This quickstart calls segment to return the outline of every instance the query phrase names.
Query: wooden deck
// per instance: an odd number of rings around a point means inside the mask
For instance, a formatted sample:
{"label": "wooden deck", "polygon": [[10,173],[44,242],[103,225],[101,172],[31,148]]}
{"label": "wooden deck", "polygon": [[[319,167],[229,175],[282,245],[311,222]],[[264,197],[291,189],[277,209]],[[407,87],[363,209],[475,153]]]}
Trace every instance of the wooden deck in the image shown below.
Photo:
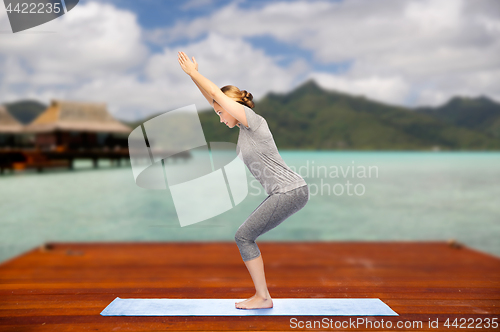
{"label": "wooden deck", "polygon": [[[290,316],[168,317],[137,317],[101,316],[100,312],[115,298],[247,298],[254,294],[253,284],[234,242],[214,242],[140,243],[52,243],[0,264],[0,331],[108,331],[205,330],[278,331],[307,329],[291,328]],[[439,319],[439,330],[459,330],[444,326],[445,320],[464,319],[475,319],[474,327],[481,321],[482,331],[499,329],[486,328],[486,318],[500,320],[500,259],[469,249],[444,243],[380,242],[263,242],[258,242],[264,259],[267,281],[271,295],[275,298],[364,298],[379,298],[398,313],[400,317],[368,317],[371,323],[392,321],[393,328],[367,328],[374,331],[391,330],[405,330],[396,327],[398,320],[408,325],[420,320],[424,324],[407,330],[429,331],[428,322]],[[333,327],[328,329],[317,326],[316,330],[336,330],[334,324],[349,321],[349,317],[327,316]],[[296,321],[321,321],[326,317],[298,316]],[[355,329],[365,330],[364,324]]]}

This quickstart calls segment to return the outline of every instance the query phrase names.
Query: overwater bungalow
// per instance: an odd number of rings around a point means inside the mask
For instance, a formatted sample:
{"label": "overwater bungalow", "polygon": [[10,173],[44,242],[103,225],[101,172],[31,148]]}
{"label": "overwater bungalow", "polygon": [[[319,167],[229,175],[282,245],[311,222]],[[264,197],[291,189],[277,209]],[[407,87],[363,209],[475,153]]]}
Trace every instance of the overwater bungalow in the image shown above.
{"label": "overwater bungalow", "polygon": [[11,115],[8,111],[4,106],[0,106],[0,148],[9,148],[18,147],[23,145],[23,125]]}
{"label": "overwater bungalow", "polygon": [[53,150],[60,151],[93,149],[97,148],[112,149],[128,148],[128,143],[127,138],[132,129],[128,126],[115,119],[107,110],[105,103],[94,103],[54,100],[52,101],[49,107],[29,124],[24,128],[24,132],[34,135],[34,144],[36,148],[43,150]]}
{"label": "overwater bungalow", "polygon": [[[94,167],[98,167],[98,159],[109,159],[112,163],[120,165],[122,159],[129,159],[128,137],[133,129],[111,116],[104,103],[94,103],[52,100],[48,108],[30,123],[24,127],[4,109],[0,113],[0,136],[4,143],[15,149],[0,149],[0,175],[5,169],[18,170],[34,168],[41,172],[44,168],[55,167],[64,167],[73,168],[74,159],[91,159]],[[188,151],[176,154],[180,158],[189,158],[190,154]],[[150,155],[146,153],[143,158],[149,162]],[[19,140],[23,144],[12,145]],[[20,135],[19,139],[14,135]]]}

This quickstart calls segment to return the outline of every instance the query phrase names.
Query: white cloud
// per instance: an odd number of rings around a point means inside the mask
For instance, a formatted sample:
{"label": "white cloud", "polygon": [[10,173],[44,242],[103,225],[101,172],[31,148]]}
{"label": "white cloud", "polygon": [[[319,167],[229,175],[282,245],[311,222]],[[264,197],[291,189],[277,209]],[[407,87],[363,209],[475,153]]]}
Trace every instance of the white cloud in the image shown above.
{"label": "white cloud", "polygon": [[25,69],[21,63],[20,59],[15,57],[2,57],[0,60],[0,72],[2,73],[1,80],[4,84],[17,84],[26,82],[28,78],[28,73]]}
{"label": "white cloud", "polygon": [[[177,51],[182,50],[191,58],[193,55],[199,64],[199,71],[220,86],[231,84],[239,86],[252,92],[254,97],[264,95],[270,88],[279,91],[287,91],[290,87],[290,82],[298,75],[305,72],[307,68],[303,62],[295,63],[291,65],[292,70],[279,67],[270,56],[266,55],[262,50],[256,49],[242,39],[211,32],[206,39],[189,45],[185,47],[165,48],[162,54],[153,55],[147,65],[145,71],[150,79],[155,80],[163,78],[173,85],[187,77],[180,67],[177,61]],[[189,84],[195,84],[189,79]]]}
{"label": "white cloud", "polygon": [[[117,93],[110,95],[106,91],[116,91],[121,82],[121,77],[128,79],[128,72],[138,72],[148,57],[148,49],[141,39],[141,29],[134,14],[124,10],[120,10],[109,4],[90,2],[78,5],[77,9],[57,19],[24,32],[13,34],[3,34],[0,40],[0,52],[3,76],[0,80],[0,91],[5,92],[2,96],[2,102],[26,98],[34,98],[47,102],[53,98],[67,98],[109,102],[115,110],[123,97]],[[4,11],[0,16],[0,27],[9,26]],[[24,82],[24,89],[16,91],[12,84]],[[99,86],[99,91],[88,89],[89,86]],[[80,91],[94,92],[86,95]],[[110,85],[99,85],[100,82],[105,82]]]}
{"label": "white cloud", "polygon": [[[182,70],[177,61],[178,47],[166,47],[161,54],[148,54],[142,36],[141,27],[137,24],[135,16],[129,12],[117,9],[109,4],[89,2],[61,18],[23,33],[9,35],[0,41],[0,54],[6,73],[0,80],[3,102],[30,97],[46,102],[54,98],[107,102],[110,110],[119,118],[132,119],[194,103],[199,110],[209,108],[208,104],[192,81]],[[270,90],[285,92],[289,90],[297,75],[304,75],[309,67],[303,60],[294,61],[288,68],[278,67],[273,58],[241,39],[218,33],[210,33],[205,39],[181,48],[190,56],[195,56],[200,65],[200,71],[219,86],[231,84],[250,91],[256,101]],[[11,83],[25,82],[23,91],[16,90]],[[36,33],[42,31],[54,31],[54,33]]]}
{"label": "white cloud", "polygon": [[[232,3],[211,15],[155,32],[156,38],[166,42],[200,37],[207,29],[221,33],[229,33],[236,38],[267,34],[279,40],[312,51],[315,61],[326,63],[353,61],[353,67],[342,75],[321,74],[323,83],[334,88],[344,87],[349,92],[373,95],[374,81],[385,82],[380,90],[389,89],[396,81],[402,84],[394,93],[380,91],[379,100],[396,103],[404,102],[408,96],[401,95],[405,90],[408,95],[422,95],[414,99],[419,103],[435,103],[437,99],[442,101],[458,93],[477,94],[487,92],[493,97],[500,101],[499,92],[485,82],[498,85],[498,81],[493,77],[482,78],[482,84],[469,80],[456,80],[456,76],[465,75],[471,77],[477,73],[500,68],[500,38],[500,1],[429,0],[412,1],[388,0],[374,1],[351,0],[340,2],[272,2],[259,9],[242,9]],[[442,98],[425,98],[430,94],[419,88],[431,85]]]}
{"label": "white cloud", "polygon": [[[24,98],[35,98],[48,102],[52,97],[107,102],[114,115],[130,119],[195,103],[200,110],[209,107],[193,82],[180,68],[177,61],[177,51],[182,50],[199,61],[201,73],[220,86],[232,84],[252,92],[256,101],[269,91],[284,92],[313,76],[323,87],[360,95],[390,103],[439,104],[458,94],[470,96],[485,95],[500,100],[500,33],[500,1],[388,0],[374,1],[350,0],[342,2],[313,1],[283,2],[264,2],[259,8],[243,9],[235,2],[215,11],[209,16],[181,21],[169,28],[146,31],[138,23],[134,13],[100,2],[81,3],[67,15],[43,25],[21,33],[0,35],[0,91],[3,102]],[[328,64],[348,61],[353,63],[347,71],[339,74],[318,71],[313,64],[300,59],[284,67],[277,65],[282,55],[270,55],[246,42],[245,37],[269,35],[279,41],[310,51],[315,63]],[[178,46],[166,46],[160,53],[152,54],[146,46],[148,40],[163,46],[173,42]],[[0,12],[0,30],[10,30],[5,12]],[[196,0],[185,4],[202,6],[205,2]]]}
{"label": "white cloud", "polygon": [[[118,104],[123,111],[122,116],[129,118],[134,117],[141,108],[146,113],[171,110],[194,103],[199,111],[210,107],[199,90],[190,77],[183,72],[177,60],[177,53],[180,49],[190,57],[194,56],[199,65],[199,72],[220,87],[230,84],[251,92],[256,101],[270,90],[285,92],[291,88],[290,84],[296,76],[306,73],[308,69],[307,64],[302,61],[294,62],[287,68],[282,68],[275,64],[273,59],[260,50],[252,48],[250,44],[240,39],[212,33],[205,39],[181,48],[175,47],[166,47],[162,53],[153,55],[145,65],[144,70],[145,81],[139,81],[135,76],[117,77],[115,82],[113,78],[87,85],[77,92],[83,96],[88,95],[97,96],[105,94],[114,100],[120,98]],[[102,86],[109,86],[105,91]]]}
{"label": "white cloud", "polygon": [[[75,80],[102,75],[121,72],[141,64],[147,55],[147,49],[140,40],[141,29],[132,13],[118,9],[108,4],[100,4],[93,1],[84,5],[79,5],[77,10],[45,24],[20,33],[3,35],[0,44],[1,53],[7,56],[13,56],[23,59],[28,67],[37,74],[44,74],[73,76]],[[36,34],[40,31],[53,31],[54,33]],[[65,79],[61,78],[65,84]]]}
{"label": "white cloud", "polygon": [[312,73],[310,76],[316,80],[324,89],[334,89],[340,91],[347,91],[352,94],[357,95],[361,95],[374,100],[379,100],[398,101],[403,102],[407,96],[410,88],[406,82],[400,77],[379,77],[375,76],[367,77],[354,78],[322,73]]}

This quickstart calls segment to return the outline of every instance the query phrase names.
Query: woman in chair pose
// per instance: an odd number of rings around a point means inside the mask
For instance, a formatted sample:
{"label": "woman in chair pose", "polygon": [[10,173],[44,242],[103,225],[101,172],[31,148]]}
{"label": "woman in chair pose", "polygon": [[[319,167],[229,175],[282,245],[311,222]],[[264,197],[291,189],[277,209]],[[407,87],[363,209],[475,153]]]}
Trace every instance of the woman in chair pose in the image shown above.
{"label": "woman in chair pose", "polygon": [[280,156],[266,120],[253,111],[254,104],[252,94],[231,85],[227,85],[220,89],[212,82],[198,72],[198,65],[194,57],[190,60],[184,52],[178,52],[178,61],[184,72],[190,76],[220,118],[220,121],[230,128],[239,127],[239,134],[236,153],[241,158],[252,174],[261,184],[268,195],[239,228],[235,235],[235,240],[243,260],[250,274],[256,289],[256,294],[247,300],[235,303],[236,308],[245,309],[272,308],[273,304],[265,279],[264,266],[260,251],[255,241],[259,236],[276,227],[286,219],[303,208],[309,200],[309,189],[307,184],[301,176],[289,168]]}

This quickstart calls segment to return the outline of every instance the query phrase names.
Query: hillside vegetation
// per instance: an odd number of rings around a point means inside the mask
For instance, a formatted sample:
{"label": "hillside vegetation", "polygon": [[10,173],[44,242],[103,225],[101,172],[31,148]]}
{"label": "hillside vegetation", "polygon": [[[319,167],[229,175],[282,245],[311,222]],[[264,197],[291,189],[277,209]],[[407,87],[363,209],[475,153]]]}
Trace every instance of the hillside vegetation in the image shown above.
{"label": "hillside vegetation", "polygon": [[[429,150],[433,149],[448,150],[500,150],[500,105],[485,97],[475,99],[455,97],[444,105],[436,108],[424,107],[413,109],[381,103],[357,96],[322,89],[314,81],[310,80],[289,93],[283,94],[270,93],[256,103],[254,111],[264,117],[268,123],[277,145],[281,149],[334,150]],[[231,129],[219,122],[219,118],[211,108],[198,111],[207,142],[214,141],[222,141],[237,142],[239,131],[237,126]],[[5,105],[12,114],[22,122],[27,123],[44,110],[45,105],[32,101],[22,101]],[[123,122],[134,128],[156,115],[133,122]]]}

